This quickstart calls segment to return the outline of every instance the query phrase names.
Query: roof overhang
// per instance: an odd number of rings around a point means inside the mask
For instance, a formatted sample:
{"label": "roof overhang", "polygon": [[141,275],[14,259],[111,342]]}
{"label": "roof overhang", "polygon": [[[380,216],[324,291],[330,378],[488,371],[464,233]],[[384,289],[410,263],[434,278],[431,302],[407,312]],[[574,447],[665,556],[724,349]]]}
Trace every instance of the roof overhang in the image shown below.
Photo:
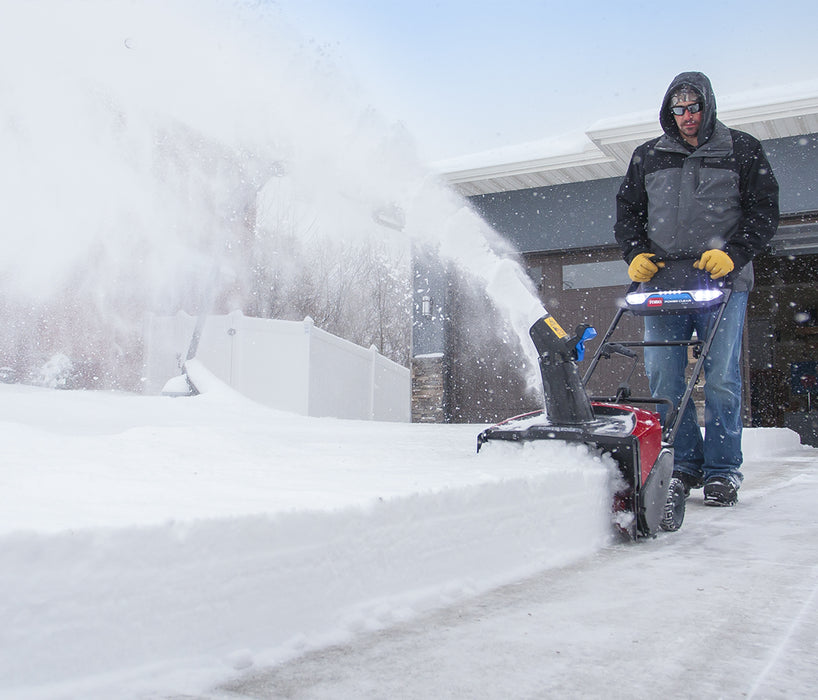
{"label": "roof overhang", "polygon": [[[437,164],[444,180],[465,196],[480,195],[624,176],[634,149],[642,143],[661,134],[656,114],[643,112],[626,117],[617,123],[598,122],[583,133],[583,138],[578,140],[575,135],[565,138],[574,145],[573,150],[566,150],[558,140],[539,142],[470,156],[468,160],[454,160]],[[731,128],[737,128],[749,133],[762,141],[818,133],[818,87],[813,94],[792,99],[778,99],[759,104],[740,104],[735,99],[733,108],[719,109],[719,119]]]}

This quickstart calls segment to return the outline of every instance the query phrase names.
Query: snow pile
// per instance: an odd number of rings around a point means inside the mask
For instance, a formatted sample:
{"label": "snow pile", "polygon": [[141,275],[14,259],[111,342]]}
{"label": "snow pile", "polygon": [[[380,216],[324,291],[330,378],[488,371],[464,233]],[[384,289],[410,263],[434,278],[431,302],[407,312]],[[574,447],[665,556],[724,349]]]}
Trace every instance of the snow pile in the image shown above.
{"label": "snow pile", "polygon": [[547,568],[579,559],[609,542],[609,463],[576,446],[491,446],[476,455],[477,426],[416,426],[307,419],[278,413],[248,402],[225,388],[193,398],[144,397],[122,394],[53,391],[16,385],[0,385],[0,440],[5,447],[0,514],[0,557],[4,562],[0,594],[2,618],[14,621],[0,632],[4,653],[0,662],[0,696],[59,698],[130,697],[159,688],[200,689],[242,667],[284,659],[300,651],[399,620]]}

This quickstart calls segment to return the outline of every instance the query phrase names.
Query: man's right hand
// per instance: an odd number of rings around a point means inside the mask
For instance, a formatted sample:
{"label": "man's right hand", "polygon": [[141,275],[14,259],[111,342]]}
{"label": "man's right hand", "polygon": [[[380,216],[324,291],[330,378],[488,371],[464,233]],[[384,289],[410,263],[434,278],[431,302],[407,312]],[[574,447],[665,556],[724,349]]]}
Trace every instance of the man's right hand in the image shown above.
{"label": "man's right hand", "polygon": [[628,272],[630,279],[635,282],[648,282],[657,273],[660,267],[664,267],[665,263],[661,262],[654,263],[651,259],[656,255],[652,253],[640,253],[632,259],[629,265]]}

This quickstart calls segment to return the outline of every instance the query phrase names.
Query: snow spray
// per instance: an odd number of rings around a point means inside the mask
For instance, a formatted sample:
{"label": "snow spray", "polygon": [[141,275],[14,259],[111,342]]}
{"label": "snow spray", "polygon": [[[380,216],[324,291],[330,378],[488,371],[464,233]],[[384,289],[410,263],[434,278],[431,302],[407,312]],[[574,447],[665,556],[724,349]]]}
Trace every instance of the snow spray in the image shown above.
{"label": "snow spray", "polygon": [[[147,313],[201,312],[202,299],[216,299],[221,312],[242,306],[248,260],[262,261],[275,254],[269,232],[284,227],[297,237],[329,238],[341,242],[376,237],[407,248],[410,241],[433,243],[443,256],[479,280],[528,348],[527,329],[543,312],[530,282],[487,224],[418,161],[411,138],[401,126],[387,123],[368,105],[358,86],[320,51],[301,41],[274,4],[209,0],[90,0],[80,3],[49,2],[15,3],[0,25],[0,145],[3,155],[0,214],[4,245],[0,261],[0,312],[4,316],[0,364],[35,365],[61,351],[92,366],[90,386],[133,388],[139,383],[142,324]],[[404,220],[391,227],[372,212],[403,211]],[[220,289],[207,295],[216,278]]]}

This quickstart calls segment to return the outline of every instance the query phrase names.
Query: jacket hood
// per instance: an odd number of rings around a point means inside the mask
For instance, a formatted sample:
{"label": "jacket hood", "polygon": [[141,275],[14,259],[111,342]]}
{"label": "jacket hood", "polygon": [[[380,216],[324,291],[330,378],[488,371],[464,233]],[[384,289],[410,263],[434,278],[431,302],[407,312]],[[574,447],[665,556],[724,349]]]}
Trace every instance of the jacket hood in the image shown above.
{"label": "jacket hood", "polygon": [[717,120],[716,101],[709,78],[701,72],[683,72],[674,78],[666,92],[660,110],[659,121],[665,133],[671,138],[680,142],[684,142],[680,134],[674,118],[670,110],[670,102],[672,94],[682,85],[689,85],[696,89],[703,97],[704,101],[703,115],[698,137],[699,147],[707,142],[713,134]]}

